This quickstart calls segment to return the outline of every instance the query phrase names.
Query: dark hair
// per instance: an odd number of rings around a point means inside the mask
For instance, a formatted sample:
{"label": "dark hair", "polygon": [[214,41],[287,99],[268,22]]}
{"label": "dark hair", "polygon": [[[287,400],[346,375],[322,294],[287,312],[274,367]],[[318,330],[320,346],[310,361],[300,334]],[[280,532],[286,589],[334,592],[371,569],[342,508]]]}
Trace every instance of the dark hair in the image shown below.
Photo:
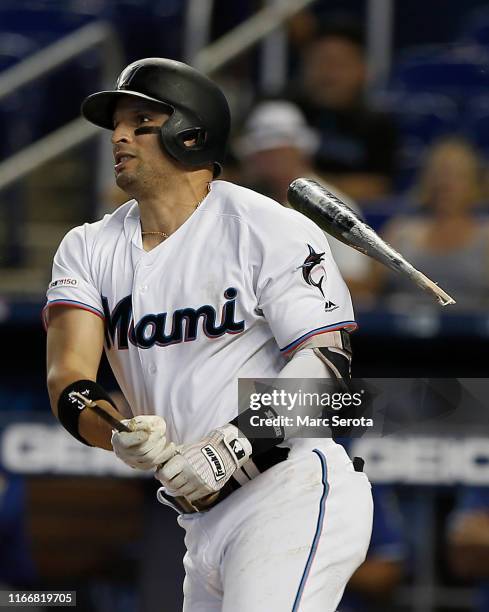
{"label": "dark hair", "polygon": [[342,38],[358,47],[363,52],[366,48],[366,42],[365,31],[360,22],[348,15],[325,15],[318,21],[314,35],[311,41],[312,44],[317,41],[325,38],[334,37]]}

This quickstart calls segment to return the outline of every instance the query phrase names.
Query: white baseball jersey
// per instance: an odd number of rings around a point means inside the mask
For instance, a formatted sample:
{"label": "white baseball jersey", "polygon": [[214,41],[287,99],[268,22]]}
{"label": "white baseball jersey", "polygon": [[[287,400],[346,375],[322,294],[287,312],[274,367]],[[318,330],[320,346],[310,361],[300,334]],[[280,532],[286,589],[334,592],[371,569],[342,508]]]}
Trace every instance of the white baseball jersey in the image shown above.
{"label": "white baseball jersey", "polygon": [[[306,217],[252,191],[217,180],[201,205],[173,235],[147,253],[143,248],[138,204],[132,200],[98,222],[75,228],[66,235],[55,256],[52,281],[47,292],[49,308],[61,304],[85,309],[105,319],[107,357],[134,415],[157,413],[167,420],[169,440],[179,443],[194,442],[238,415],[237,381],[239,377],[275,377],[285,365],[287,354],[314,335],[338,329],[355,327],[349,293],[338,271],[323,232]],[[271,612],[335,612],[350,575],[365,558],[371,531],[372,507],[369,481],[363,473],[356,473],[344,449],[329,439],[288,439],[289,457],[256,477],[207,512],[181,515],[178,522],[186,531],[187,546],[184,612],[246,612],[264,610]]]}
{"label": "white baseball jersey", "polygon": [[52,281],[47,292],[48,305],[72,305],[92,312],[105,319],[107,356],[116,378],[134,414],[157,414],[166,418],[170,439],[178,443],[197,441],[214,428],[232,420],[237,414],[237,377],[274,377],[285,364],[285,355],[313,335],[332,330],[355,327],[350,296],[340,275],[322,231],[306,217],[252,191],[224,181],[215,181],[202,204],[175,233],[148,253],[143,249],[138,205],[133,199],[98,222],[74,228],[64,238],[54,258]]}

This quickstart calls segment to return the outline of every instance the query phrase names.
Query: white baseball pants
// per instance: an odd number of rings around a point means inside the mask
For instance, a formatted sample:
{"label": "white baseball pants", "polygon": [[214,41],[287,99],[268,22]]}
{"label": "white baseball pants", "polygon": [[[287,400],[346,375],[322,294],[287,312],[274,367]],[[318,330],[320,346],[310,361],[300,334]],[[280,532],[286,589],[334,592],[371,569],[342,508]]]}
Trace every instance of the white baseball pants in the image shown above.
{"label": "white baseball pants", "polygon": [[289,442],[292,447],[288,459],[274,466],[235,492],[211,510],[205,513],[180,515],[178,521],[186,531],[185,540],[187,551],[184,561],[186,576],[184,584],[184,612],[335,612],[349,578],[365,558],[370,540],[373,511],[370,484],[365,474],[355,471],[344,449],[329,439],[297,439]]}

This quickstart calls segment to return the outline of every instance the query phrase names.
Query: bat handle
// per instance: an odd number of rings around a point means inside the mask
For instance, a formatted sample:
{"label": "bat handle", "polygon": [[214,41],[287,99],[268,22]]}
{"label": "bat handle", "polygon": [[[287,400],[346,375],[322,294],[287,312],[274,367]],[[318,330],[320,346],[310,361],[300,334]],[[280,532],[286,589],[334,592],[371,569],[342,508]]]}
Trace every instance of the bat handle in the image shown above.
{"label": "bat handle", "polygon": [[[192,502],[186,498],[181,496],[177,496],[175,497],[167,494],[168,498],[173,498],[185,513],[193,513],[208,509],[211,504],[215,501],[219,494],[219,492],[215,492],[217,493],[212,493],[203,498]],[[156,467],[156,471],[162,468],[170,459],[174,457],[176,453],[175,453],[164,462]]]}
{"label": "bat handle", "polygon": [[[114,429],[119,432],[131,432],[131,429],[119,419],[110,414],[101,407],[94,401],[87,398],[80,393],[76,392],[72,392],[72,396],[94,412]],[[184,497],[175,497],[176,501],[183,511],[189,513],[194,513],[199,511],[200,505],[195,505]],[[160,464],[156,469],[160,469],[164,464]],[[206,501],[209,498],[205,498]]]}

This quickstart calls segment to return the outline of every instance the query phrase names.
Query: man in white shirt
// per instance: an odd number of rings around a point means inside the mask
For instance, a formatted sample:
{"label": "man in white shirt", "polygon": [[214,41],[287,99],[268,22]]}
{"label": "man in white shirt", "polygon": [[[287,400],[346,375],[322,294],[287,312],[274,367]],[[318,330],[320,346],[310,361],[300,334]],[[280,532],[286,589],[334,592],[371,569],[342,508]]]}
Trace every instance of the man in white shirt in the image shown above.
{"label": "man in white shirt", "polygon": [[[350,297],[321,230],[305,217],[238,185],[214,180],[221,170],[230,123],[227,101],[214,83],[187,65],[158,57],[132,63],[120,74],[115,91],[92,94],[81,107],[85,118],[112,131],[116,182],[132,199],[100,221],[72,229],[64,238],[54,258],[53,278],[47,293],[46,322],[48,329],[48,385],[52,407],[61,424],[82,443],[114,450],[118,457],[133,468],[152,470],[162,485],[158,498],[179,511],[179,524],[186,529],[185,612],[316,610],[334,612],[352,571],[364,560],[370,537],[372,514],[370,486],[364,474],[355,470],[345,451],[330,438],[298,438],[294,429],[267,427],[256,436],[246,412],[238,417],[237,378],[348,378],[350,357],[347,333],[355,327]],[[120,420],[120,413],[96,378],[103,347],[130,408],[129,432],[116,432],[72,394],[81,393]],[[184,497],[202,511],[188,514],[178,500]],[[263,407],[253,414],[270,414],[270,408]],[[326,309],[326,300],[332,300],[338,308]]]}

